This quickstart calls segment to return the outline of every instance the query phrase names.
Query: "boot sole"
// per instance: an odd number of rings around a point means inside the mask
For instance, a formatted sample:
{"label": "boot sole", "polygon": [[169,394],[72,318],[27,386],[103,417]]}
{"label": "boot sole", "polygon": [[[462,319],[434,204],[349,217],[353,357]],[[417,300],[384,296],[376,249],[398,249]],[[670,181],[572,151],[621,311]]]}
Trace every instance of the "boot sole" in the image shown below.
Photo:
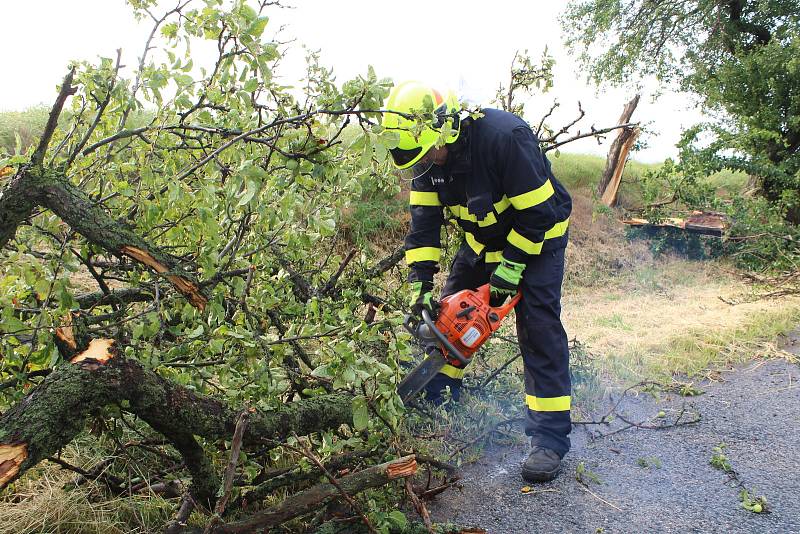
{"label": "boot sole", "polygon": [[523,466],[522,473],[522,477],[525,481],[532,482],[545,482],[550,481],[556,478],[560,471],[561,467],[560,465],[551,471],[534,471],[526,470]]}

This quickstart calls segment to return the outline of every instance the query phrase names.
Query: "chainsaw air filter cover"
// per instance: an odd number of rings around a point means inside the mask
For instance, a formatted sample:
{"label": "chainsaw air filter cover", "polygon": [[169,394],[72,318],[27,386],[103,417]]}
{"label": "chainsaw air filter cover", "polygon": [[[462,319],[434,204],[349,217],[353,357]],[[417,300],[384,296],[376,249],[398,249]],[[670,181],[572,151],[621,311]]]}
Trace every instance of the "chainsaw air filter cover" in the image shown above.
{"label": "chainsaw air filter cover", "polygon": [[[466,358],[470,358],[499,327],[502,321],[513,308],[520,298],[519,293],[507,303],[499,307],[490,307],[490,298],[489,283],[475,290],[463,290],[447,297],[442,300],[436,323],[437,329],[445,335],[453,346]],[[460,367],[464,365],[449,354],[446,349],[442,347],[444,354],[452,364]]]}

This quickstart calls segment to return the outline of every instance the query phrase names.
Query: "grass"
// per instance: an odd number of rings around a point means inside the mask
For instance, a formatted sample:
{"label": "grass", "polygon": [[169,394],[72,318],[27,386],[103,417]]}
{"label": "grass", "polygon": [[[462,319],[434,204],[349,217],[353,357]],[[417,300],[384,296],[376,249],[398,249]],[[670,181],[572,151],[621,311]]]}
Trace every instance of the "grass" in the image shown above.
{"label": "grass", "polygon": [[569,335],[586,343],[607,375],[626,381],[649,379],[663,380],[678,375],[696,376],[709,370],[744,362],[759,356],[780,356],[775,340],[800,324],[800,298],[748,302],[733,306],[727,303],[737,299],[744,289],[736,277],[720,270],[713,264],[690,261],[678,258],[669,258],[645,265],[618,276],[605,287],[577,288],[563,298],[564,320]]}
{"label": "grass", "polygon": [[0,153],[14,154],[16,146],[16,135],[19,135],[20,141],[20,148],[23,150],[30,146],[43,130],[47,120],[49,109],[43,106],[38,106],[22,111],[16,111],[0,112]]}
{"label": "grass", "polygon": [[[138,494],[121,498],[108,495],[97,481],[76,486],[74,473],[64,470],[52,463],[45,461],[3,493],[5,497],[0,497],[0,525],[4,534],[26,534],[36,532],[121,534],[153,532],[160,531],[171,518],[177,506],[177,500],[167,500],[151,493]],[[62,451],[61,458],[68,462],[90,468],[102,459],[97,448],[97,440],[90,438],[79,438]]]}
{"label": "grass", "polygon": [[[606,161],[605,157],[593,155],[562,152],[557,155],[548,153],[554,175],[570,190],[593,189],[597,186],[605,169]],[[661,164],[649,164],[631,160],[626,165],[623,175],[623,184],[637,181],[646,171],[657,169]]]}

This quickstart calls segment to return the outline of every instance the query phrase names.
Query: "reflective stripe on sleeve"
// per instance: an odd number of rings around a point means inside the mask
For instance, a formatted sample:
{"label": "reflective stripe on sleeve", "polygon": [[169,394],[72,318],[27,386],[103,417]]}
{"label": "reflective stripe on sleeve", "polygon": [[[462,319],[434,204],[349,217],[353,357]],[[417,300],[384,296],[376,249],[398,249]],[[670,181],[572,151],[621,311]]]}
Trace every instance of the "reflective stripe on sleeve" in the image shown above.
{"label": "reflective stripe on sleeve", "polygon": [[566,233],[567,229],[568,229],[569,219],[563,221],[556,224],[549,230],[545,234],[544,238],[549,239],[562,236]]}
{"label": "reflective stripe on sleeve", "polygon": [[[528,254],[540,254],[543,246],[543,242],[534,242],[526,238],[512,229],[507,238],[508,242]],[[567,231],[569,223],[569,218],[556,224],[547,231],[544,236],[545,240],[563,236]]]}
{"label": "reflective stripe on sleeve", "polygon": [[465,239],[470,248],[474,251],[476,255],[480,255],[485,247],[486,246],[482,244],[475,239],[474,235],[469,232],[465,232]]}
{"label": "reflective stripe on sleeve", "polygon": [[497,213],[500,214],[506,210],[511,204],[510,200],[505,195],[501,200],[494,204],[494,208]]}
{"label": "reflective stripe on sleeve", "polygon": [[499,263],[502,259],[502,251],[487,251],[485,255],[485,263]]}
{"label": "reflective stripe on sleeve", "polygon": [[538,397],[531,395],[526,395],[526,404],[529,409],[533,411],[545,412],[560,411],[566,411],[570,410],[571,398],[570,396],[549,397]]}
{"label": "reflective stripe on sleeve", "polygon": [[540,254],[544,242],[534,242],[526,238],[512,229],[507,237],[507,241],[527,254]]}
{"label": "reflective stripe on sleeve", "polygon": [[405,255],[406,263],[410,265],[416,262],[425,261],[432,261],[439,262],[441,255],[441,249],[434,247],[422,247],[406,250]]}
{"label": "reflective stripe on sleeve", "polygon": [[543,185],[533,190],[520,195],[517,195],[509,198],[510,203],[518,210],[523,210],[537,205],[545,201],[554,194],[554,189],[552,184],[549,179],[543,184]]}
{"label": "reflective stripe on sleeve", "polygon": [[409,201],[410,205],[425,206],[442,206],[438,196],[437,192],[429,192],[411,191]]}
{"label": "reflective stripe on sleeve", "polygon": [[439,373],[443,374],[451,378],[456,379],[462,379],[464,375],[465,369],[456,367],[449,364],[445,364],[439,371]]}

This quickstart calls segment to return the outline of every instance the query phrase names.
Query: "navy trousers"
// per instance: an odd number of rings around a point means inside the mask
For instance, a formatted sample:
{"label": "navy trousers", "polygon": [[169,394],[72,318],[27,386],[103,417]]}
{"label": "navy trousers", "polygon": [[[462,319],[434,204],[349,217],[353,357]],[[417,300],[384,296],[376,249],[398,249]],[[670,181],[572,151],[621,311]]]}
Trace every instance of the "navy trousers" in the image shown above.
{"label": "navy trousers", "polygon": [[[562,456],[569,450],[571,384],[570,380],[568,340],[560,318],[561,306],[561,289],[564,273],[564,247],[531,257],[526,266],[520,286],[522,298],[515,308],[518,339],[524,365],[526,418],[525,430],[532,444],[550,448]],[[474,289],[486,283],[497,264],[485,264],[482,259],[473,265],[468,251],[462,248],[456,255],[450,269],[450,273],[442,293],[443,297],[464,289]],[[453,399],[458,400],[463,370],[447,365],[426,387],[427,398],[435,402],[441,399],[441,392],[449,386]]]}

